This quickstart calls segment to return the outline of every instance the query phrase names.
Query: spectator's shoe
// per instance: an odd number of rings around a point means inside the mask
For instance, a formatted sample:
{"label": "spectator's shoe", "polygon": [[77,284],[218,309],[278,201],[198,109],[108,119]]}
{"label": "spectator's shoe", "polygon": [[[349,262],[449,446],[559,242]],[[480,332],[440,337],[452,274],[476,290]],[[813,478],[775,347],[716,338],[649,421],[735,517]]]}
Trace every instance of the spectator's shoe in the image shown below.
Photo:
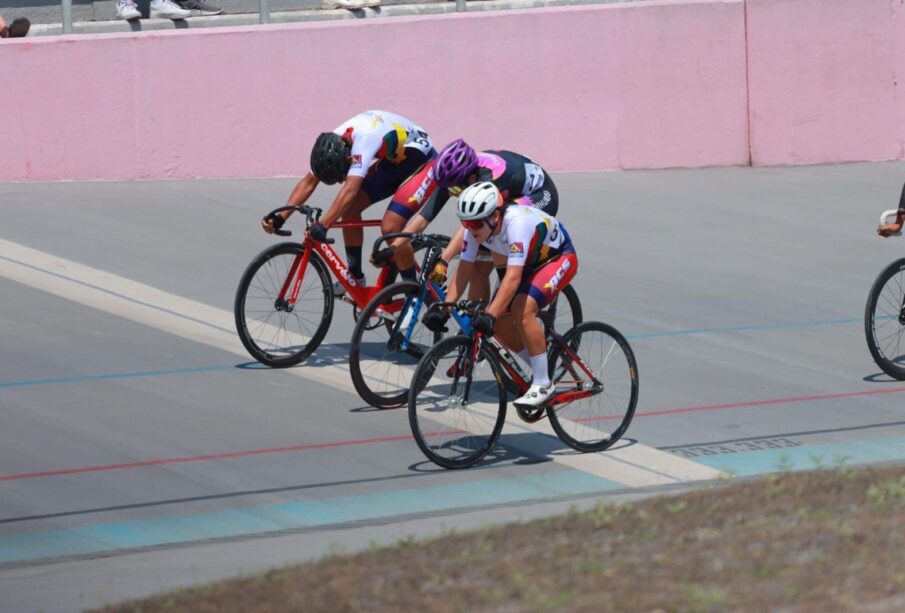
{"label": "spectator's shoe", "polygon": [[541,406],[555,394],[555,388],[552,384],[547,387],[543,387],[537,384],[532,384],[524,395],[513,401],[513,405],[527,407],[537,407]]}
{"label": "spectator's shoe", "polygon": [[30,21],[26,18],[21,17],[13,20],[8,27],[8,35],[10,38],[21,37],[25,37],[30,29]]}
{"label": "spectator's shoe", "polygon": [[177,20],[186,19],[192,15],[191,11],[183,9],[170,0],[152,0],[150,6],[150,18],[157,18]]}
{"label": "spectator's shoe", "polygon": [[339,8],[351,10],[362,9],[365,5],[365,0],[324,0],[322,7],[327,10],[332,9],[337,9]]}
{"label": "spectator's shoe", "polygon": [[193,16],[212,16],[221,14],[224,9],[209,4],[203,0],[176,0],[176,3],[182,8],[190,11]]}
{"label": "spectator's shoe", "polygon": [[129,21],[136,20],[141,18],[141,14],[133,0],[118,0],[116,7],[116,14],[118,18]]}

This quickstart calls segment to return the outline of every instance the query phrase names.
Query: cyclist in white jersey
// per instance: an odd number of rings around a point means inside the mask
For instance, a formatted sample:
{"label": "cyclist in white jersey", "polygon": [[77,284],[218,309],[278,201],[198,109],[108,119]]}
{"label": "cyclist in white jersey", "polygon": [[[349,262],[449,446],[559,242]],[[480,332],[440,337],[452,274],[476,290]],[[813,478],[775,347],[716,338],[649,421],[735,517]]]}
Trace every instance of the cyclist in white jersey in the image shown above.
{"label": "cyclist in white jersey", "polygon": [[[506,271],[498,291],[485,311],[472,319],[473,328],[486,334],[496,334],[502,342],[532,366],[533,380],[529,390],[514,403],[539,407],[556,392],[549,378],[544,330],[536,314],[553,300],[575,275],[578,268],[578,258],[566,228],[554,218],[534,207],[506,205],[498,188],[492,182],[479,182],[468,187],[459,196],[457,214],[466,230],[459,265],[451,281],[446,300],[453,303],[461,296],[473,273],[480,245],[507,258]],[[442,328],[449,316],[447,312],[432,309],[425,315],[424,324],[434,330]]]}
{"label": "cyclist in white jersey", "polygon": [[[310,227],[309,236],[322,241],[331,225],[339,221],[359,221],[364,209],[374,202],[393,196],[383,217],[381,228],[383,233],[399,231],[420,208],[436,196],[437,187],[433,177],[433,165],[437,154],[427,133],[420,126],[401,116],[384,111],[372,110],[358,114],[331,131],[323,133],[318,137],[311,154],[311,171],[301,179],[289,197],[288,206],[299,206],[307,201],[320,181],[329,184],[343,182],[343,186],[318,224]],[[349,269],[359,282],[364,282],[361,257],[363,238],[363,228],[343,228],[343,235]],[[411,245],[403,242],[395,250],[395,264],[404,278],[415,279],[415,262]],[[262,227],[269,233],[282,226],[292,211],[288,211],[262,220]]]}

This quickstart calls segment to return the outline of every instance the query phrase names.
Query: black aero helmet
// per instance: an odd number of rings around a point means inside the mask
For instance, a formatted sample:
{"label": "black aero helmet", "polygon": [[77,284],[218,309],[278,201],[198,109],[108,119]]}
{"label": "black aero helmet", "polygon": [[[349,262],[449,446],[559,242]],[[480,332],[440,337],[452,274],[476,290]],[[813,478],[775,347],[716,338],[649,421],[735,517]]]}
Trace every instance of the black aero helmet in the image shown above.
{"label": "black aero helmet", "polygon": [[350,166],[350,147],[340,136],[332,132],[326,132],[319,135],[312,150],[310,163],[312,172],[316,175],[319,181],[328,184],[334,184],[345,179]]}

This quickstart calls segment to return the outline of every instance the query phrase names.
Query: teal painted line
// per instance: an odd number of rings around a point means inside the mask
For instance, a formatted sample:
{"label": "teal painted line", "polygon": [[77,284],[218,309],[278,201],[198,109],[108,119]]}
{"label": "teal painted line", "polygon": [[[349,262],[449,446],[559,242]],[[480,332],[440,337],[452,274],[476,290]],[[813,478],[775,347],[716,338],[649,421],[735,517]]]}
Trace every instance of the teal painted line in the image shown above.
{"label": "teal painted line", "polygon": [[373,520],[403,515],[436,512],[479,506],[591,494],[624,488],[621,484],[580,471],[569,470],[550,474],[408,489],[302,502],[280,503],[205,513],[91,525],[70,529],[0,535],[0,563],[22,562],[49,558],[110,552],[118,550],[234,537],[335,524]]}
{"label": "teal painted line", "polygon": [[88,382],[95,381],[166,376],[173,375],[222,371],[236,369],[235,365],[160,370],[154,371],[143,371],[82,376],[64,377],[6,382],[0,382],[0,389],[68,383]]}
{"label": "teal painted line", "polygon": [[900,436],[795,447],[762,450],[732,454],[696,457],[692,460],[737,476],[750,476],[790,470],[796,471],[856,464],[905,460],[905,437]]}
{"label": "teal painted line", "polygon": [[855,318],[853,319],[821,320],[775,324],[750,325],[740,326],[691,329],[632,335],[625,337],[631,340],[687,335],[708,334],[755,331],[765,331],[825,326],[858,323],[863,323],[863,318]]}

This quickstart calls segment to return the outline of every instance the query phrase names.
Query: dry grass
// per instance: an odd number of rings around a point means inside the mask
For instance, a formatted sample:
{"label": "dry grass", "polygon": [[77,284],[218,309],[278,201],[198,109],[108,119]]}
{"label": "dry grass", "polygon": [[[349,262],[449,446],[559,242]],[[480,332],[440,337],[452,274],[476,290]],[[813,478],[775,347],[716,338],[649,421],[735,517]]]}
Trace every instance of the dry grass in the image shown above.
{"label": "dry grass", "polygon": [[619,506],[601,505],[590,511],[416,543],[403,543],[350,556],[334,556],[312,563],[125,604],[108,611],[411,611],[517,611],[529,610],[600,611],[847,610],[904,610],[905,594],[905,467],[825,471],[782,475]]}

